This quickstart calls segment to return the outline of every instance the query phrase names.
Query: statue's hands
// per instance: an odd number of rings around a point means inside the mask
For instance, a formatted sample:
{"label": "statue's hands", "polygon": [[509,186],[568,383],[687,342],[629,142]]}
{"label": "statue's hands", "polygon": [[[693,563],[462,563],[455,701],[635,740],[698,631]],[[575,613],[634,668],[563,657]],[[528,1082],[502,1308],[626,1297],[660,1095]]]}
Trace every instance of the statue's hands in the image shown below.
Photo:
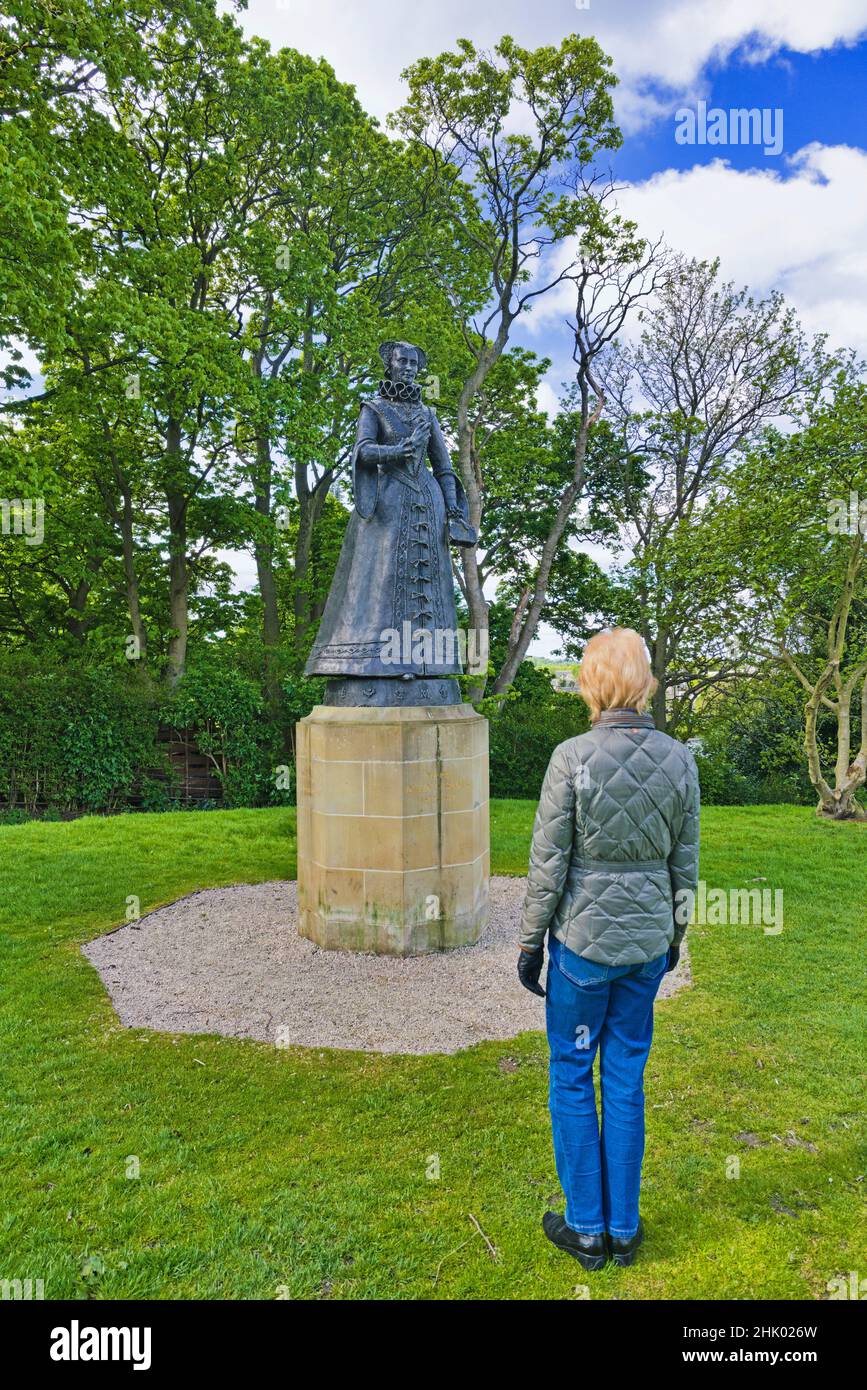
{"label": "statue's hands", "polygon": [[413,458],[422,450],[426,452],[430,436],[430,426],[426,423],[421,423],[415,429],[403,442],[401,446],[401,452],[404,458],[408,460]]}

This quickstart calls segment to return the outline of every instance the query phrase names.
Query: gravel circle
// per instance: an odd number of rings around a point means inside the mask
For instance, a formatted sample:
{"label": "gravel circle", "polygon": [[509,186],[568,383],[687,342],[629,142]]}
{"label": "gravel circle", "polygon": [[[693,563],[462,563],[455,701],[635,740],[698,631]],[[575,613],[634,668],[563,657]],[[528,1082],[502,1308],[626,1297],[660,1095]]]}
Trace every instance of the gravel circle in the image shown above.
{"label": "gravel circle", "polygon": [[[484,1040],[506,1040],[524,1031],[545,1030],[544,1001],[523,989],[516,978],[517,927],[525,892],[525,879],[493,876],[490,885],[490,921],[478,944],[441,953],[405,958],[322,950],[296,933],[296,882],[274,882],[200,891],[92,941],[82,949],[103,980],[122,1024],[171,1033],[219,1034],[285,1046],[320,1047],[402,1054],[453,1053]],[[663,979],[659,997],[669,996],[691,981],[685,951],[677,970]]]}

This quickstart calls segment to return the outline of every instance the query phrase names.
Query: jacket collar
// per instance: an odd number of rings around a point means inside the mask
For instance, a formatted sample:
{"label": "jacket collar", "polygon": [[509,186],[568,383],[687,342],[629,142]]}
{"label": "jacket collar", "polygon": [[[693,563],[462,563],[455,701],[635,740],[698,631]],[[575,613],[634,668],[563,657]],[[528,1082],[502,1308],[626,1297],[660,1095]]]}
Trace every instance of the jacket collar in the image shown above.
{"label": "jacket collar", "polygon": [[603,709],[592,727],[625,726],[644,728],[655,728],[655,723],[652,716],[647,713],[640,713],[633,709],[619,707]]}

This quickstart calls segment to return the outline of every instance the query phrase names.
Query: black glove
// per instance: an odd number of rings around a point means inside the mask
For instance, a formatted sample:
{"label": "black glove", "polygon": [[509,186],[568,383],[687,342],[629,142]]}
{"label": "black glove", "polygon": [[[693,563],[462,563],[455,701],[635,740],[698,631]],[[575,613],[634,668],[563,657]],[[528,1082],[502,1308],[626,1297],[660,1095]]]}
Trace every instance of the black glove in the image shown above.
{"label": "black glove", "polygon": [[672,943],[668,950],[668,961],[665,973],[669,973],[675,969],[679,961],[680,955],[680,943],[676,944]]}
{"label": "black glove", "polygon": [[545,997],[545,991],[539,986],[539,978],[544,961],[544,947],[541,945],[532,951],[520,950],[518,965],[518,977],[522,985],[531,992],[540,997]]}

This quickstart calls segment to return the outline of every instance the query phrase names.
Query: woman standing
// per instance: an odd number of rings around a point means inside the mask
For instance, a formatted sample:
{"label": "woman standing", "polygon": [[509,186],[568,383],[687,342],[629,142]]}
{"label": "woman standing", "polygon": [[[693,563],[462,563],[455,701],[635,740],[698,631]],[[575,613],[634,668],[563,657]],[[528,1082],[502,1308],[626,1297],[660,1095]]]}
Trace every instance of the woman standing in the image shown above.
{"label": "woman standing", "polygon": [[[658,730],[644,708],[656,687],[643,641],[634,630],[617,628],[596,635],[586,646],[580,672],[580,691],[591,711],[591,731],[558,745],[546,773],[535,821],[520,940],[519,978],[526,988],[541,995],[539,980],[548,933],[546,1020],[550,1052],[550,1107],[557,1172],[566,1197],[565,1218],[549,1210],[542,1220],[547,1238],[590,1270],[600,1269],[609,1257],[618,1265],[631,1265],[644,1235],[638,1203],[644,1143],[643,1076],[652,1038],[653,1005],[663,974],[676,966],[697,883],[700,795],[694,758],[686,747]],[[597,1114],[592,1065],[599,1051],[601,1130]]]}

